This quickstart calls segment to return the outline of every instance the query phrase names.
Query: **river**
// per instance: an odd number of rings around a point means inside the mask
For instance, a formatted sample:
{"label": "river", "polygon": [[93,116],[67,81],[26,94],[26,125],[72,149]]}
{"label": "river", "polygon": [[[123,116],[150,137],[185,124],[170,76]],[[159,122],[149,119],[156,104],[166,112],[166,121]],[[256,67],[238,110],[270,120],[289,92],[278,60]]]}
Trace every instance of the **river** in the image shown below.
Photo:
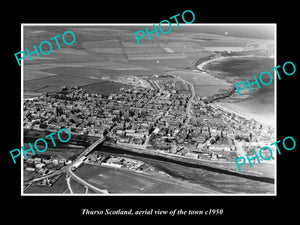
{"label": "river", "polygon": [[274,193],[274,184],[270,182],[270,179],[260,181],[246,178],[247,177],[233,175],[231,172],[227,173],[222,170],[213,169],[206,166],[192,164],[185,162],[179,162],[171,159],[167,159],[163,157],[144,154],[133,152],[122,149],[113,148],[108,146],[100,146],[96,148],[96,151],[109,153],[115,155],[121,155],[126,157],[135,159],[143,161],[156,168],[170,175],[175,178],[193,183],[199,184],[205,187],[224,193],[234,194],[239,193],[261,193]]}

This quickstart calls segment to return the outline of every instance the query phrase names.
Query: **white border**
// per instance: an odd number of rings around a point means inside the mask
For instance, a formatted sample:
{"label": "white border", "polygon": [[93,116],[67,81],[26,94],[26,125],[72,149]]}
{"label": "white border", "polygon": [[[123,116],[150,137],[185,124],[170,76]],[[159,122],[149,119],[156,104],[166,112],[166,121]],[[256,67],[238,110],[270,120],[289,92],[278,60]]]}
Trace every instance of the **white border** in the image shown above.
{"label": "white border", "polygon": [[[24,194],[23,189],[24,189],[23,176],[23,154],[21,154],[21,196],[277,196],[277,153],[276,151],[275,168],[275,172],[274,193],[266,194],[251,194],[247,193],[229,194],[171,194],[69,194],[71,193],[65,194],[50,194],[38,193],[34,194],[32,193],[28,193]],[[21,23],[21,51],[24,51],[24,26],[144,26],[153,26],[153,24],[158,25],[158,23]],[[220,23],[194,23],[190,24],[180,23],[180,26],[254,26],[274,26],[274,65],[277,66],[277,23],[228,23],[224,24]],[[23,122],[23,107],[24,85],[24,63],[22,59],[21,64],[21,146],[23,146],[24,135]],[[274,93],[275,123],[275,140],[277,140],[277,76],[273,76],[276,77],[274,84],[275,88]],[[169,24],[160,24],[163,26],[167,26]],[[246,38],[248,37],[235,37],[238,38]],[[170,23],[173,25],[178,25],[175,23]],[[248,38],[250,39],[259,39],[257,38]],[[274,75],[276,75],[275,72],[274,70]]]}

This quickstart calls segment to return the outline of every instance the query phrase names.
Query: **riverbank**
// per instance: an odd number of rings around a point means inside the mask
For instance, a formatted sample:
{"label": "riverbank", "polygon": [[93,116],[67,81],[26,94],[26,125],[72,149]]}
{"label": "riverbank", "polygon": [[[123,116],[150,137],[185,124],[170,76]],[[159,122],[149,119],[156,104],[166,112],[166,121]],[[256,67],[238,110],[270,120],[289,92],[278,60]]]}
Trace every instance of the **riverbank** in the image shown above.
{"label": "riverbank", "polygon": [[[152,155],[139,153],[129,148],[127,149],[116,145],[114,146],[105,144],[97,149],[95,150],[101,153],[112,154],[112,155],[130,158],[142,161],[161,171],[162,171],[179,180],[183,180],[194,183],[225,194],[275,194],[275,188],[274,179],[270,177],[269,180],[263,180],[258,176],[262,175],[257,173],[253,180],[251,176],[246,176],[243,174],[234,174],[229,171],[213,168],[208,166],[189,163],[184,160],[175,160],[160,156],[161,155]],[[275,168],[271,165],[254,164],[251,168],[248,164],[244,164],[242,170],[247,172],[247,168],[257,169],[256,170],[262,169],[271,168],[269,169]]]}
{"label": "riverbank", "polygon": [[238,172],[235,162],[225,162],[196,159],[168,154],[159,153],[149,150],[141,149],[136,147],[130,146],[126,146],[118,144],[110,143],[105,142],[103,146],[111,147],[112,148],[124,150],[126,152],[136,153],[138,155],[142,157],[146,157],[153,158],[168,162],[171,162],[189,167],[195,168],[199,168],[201,169],[218,173],[230,175],[238,177],[242,177],[248,179],[255,180],[268,183],[274,183],[274,170],[273,165],[267,164],[263,164],[265,163],[255,165],[255,167],[251,167],[247,164],[244,165],[244,172]]}

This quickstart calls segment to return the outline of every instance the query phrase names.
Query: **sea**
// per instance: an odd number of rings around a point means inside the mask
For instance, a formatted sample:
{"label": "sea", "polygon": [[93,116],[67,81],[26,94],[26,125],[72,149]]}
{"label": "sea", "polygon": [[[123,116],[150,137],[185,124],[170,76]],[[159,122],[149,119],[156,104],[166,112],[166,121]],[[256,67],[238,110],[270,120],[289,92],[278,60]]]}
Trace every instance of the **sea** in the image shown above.
{"label": "sea", "polygon": [[[208,73],[221,79],[224,79],[233,84],[242,81],[246,82],[246,79],[249,79],[249,82],[254,81],[254,75],[258,78],[261,73],[268,70],[273,76],[273,81],[269,86],[259,85],[262,87],[255,90],[246,98],[230,98],[218,103],[221,106],[237,112],[241,114],[255,119],[260,122],[273,126],[275,122],[275,90],[274,79],[278,78],[269,70],[274,67],[275,67],[274,58],[262,57],[236,57],[232,58],[226,58],[219,60],[213,61],[205,65],[204,68]],[[268,83],[270,78],[267,76],[263,78],[265,83]]]}

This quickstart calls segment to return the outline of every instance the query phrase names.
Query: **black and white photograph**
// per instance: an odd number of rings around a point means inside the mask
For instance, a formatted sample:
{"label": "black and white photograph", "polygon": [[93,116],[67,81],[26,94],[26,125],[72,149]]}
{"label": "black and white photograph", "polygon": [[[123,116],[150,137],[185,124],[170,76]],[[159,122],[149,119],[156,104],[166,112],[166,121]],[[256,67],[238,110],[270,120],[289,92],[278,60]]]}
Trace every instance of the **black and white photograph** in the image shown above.
{"label": "black and white photograph", "polygon": [[13,222],[19,217],[23,224],[51,223],[64,224],[208,224],[253,222],[258,224],[275,222],[282,218],[294,221],[299,213],[296,205],[298,164],[297,136],[298,132],[297,85],[298,45],[296,4],[288,2],[265,4],[254,2],[196,2],[192,6],[183,2],[162,3],[146,2],[85,2],[38,3],[28,2],[8,4],[2,14],[3,61],[1,106],[2,120],[2,174],[3,216],[3,221]]}
{"label": "black and white photograph", "polygon": [[[276,67],[276,24],[183,24],[179,27],[173,23],[156,25],[150,24],[91,24],[59,25],[22,24],[23,38],[23,52],[17,55],[23,66],[23,147],[26,152],[23,159],[22,174],[23,194],[90,195],[221,195],[250,194],[275,195],[276,147],[258,150],[276,141],[275,128],[275,88],[276,76],[270,69]],[[135,32],[145,34],[143,38],[133,36]],[[258,76],[264,71],[269,71],[270,76]],[[167,34],[161,33],[168,30],[172,30]],[[255,84],[254,73],[257,79]],[[242,84],[235,87],[238,82]]]}

